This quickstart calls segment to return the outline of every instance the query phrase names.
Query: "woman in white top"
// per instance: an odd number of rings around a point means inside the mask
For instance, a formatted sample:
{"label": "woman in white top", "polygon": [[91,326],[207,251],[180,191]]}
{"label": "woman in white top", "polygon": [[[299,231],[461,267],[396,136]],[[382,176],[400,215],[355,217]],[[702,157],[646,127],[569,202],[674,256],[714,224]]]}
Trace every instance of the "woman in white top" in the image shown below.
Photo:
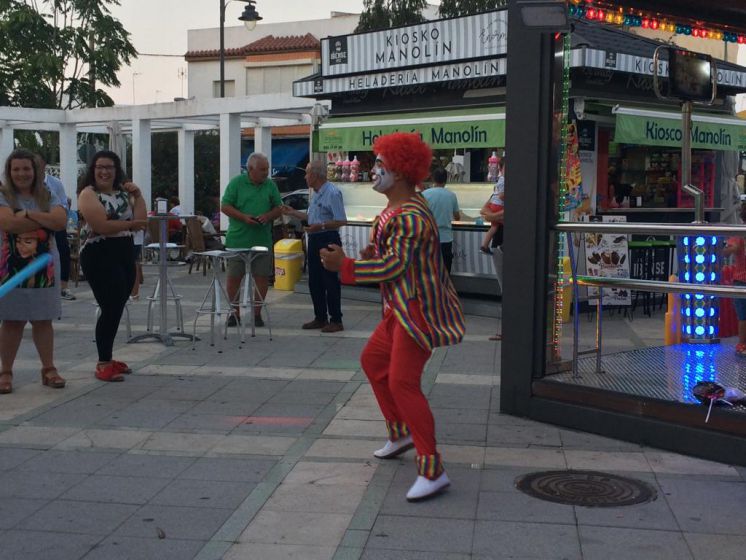
{"label": "woman in white top", "polygon": [[4,181],[0,187],[0,283],[4,283],[44,253],[52,256],[51,262],[0,300],[0,394],[12,393],[12,370],[27,322],[31,323],[33,340],[42,363],[41,380],[43,385],[54,388],[63,388],[66,382],[58,373],[53,361],[54,337],[52,321],[61,315],[59,279],[59,257],[55,242],[54,232],[65,228],[66,215],[61,201],[44,186],[40,161],[36,155],[26,150],[19,149],[12,152],[5,162]]}
{"label": "woman in white top", "polygon": [[125,363],[112,359],[113,345],[121,317],[135,281],[135,256],[133,238],[134,232],[145,230],[146,224],[146,207],[139,188],[134,183],[126,182],[120,159],[113,151],[100,151],[94,157],[89,167],[85,182],[86,187],[79,192],[78,208],[86,223],[81,230],[81,248],[80,263],[101,311],[96,327],[96,341],[99,359],[95,373],[97,378],[104,381],[123,381],[123,374],[132,371]]}

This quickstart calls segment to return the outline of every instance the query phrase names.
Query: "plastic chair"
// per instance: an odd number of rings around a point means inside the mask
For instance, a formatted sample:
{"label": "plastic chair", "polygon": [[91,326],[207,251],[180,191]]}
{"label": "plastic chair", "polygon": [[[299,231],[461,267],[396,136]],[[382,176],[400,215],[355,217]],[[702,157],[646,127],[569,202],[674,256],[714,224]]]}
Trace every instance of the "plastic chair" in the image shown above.
{"label": "plastic chair", "polygon": [[[199,218],[197,216],[186,219],[186,250],[188,254],[189,265],[188,272],[190,275],[195,264],[198,271],[201,264],[203,267],[203,276],[206,276],[207,268],[211,266],[211,258],[205,257],[204,253],[209,250],[223,250],[222,242],[216,243],[220,245],[220,249],[213,247],[207,248],[205,237]],[[220,260],[224,270],[224,266],[225,260]]]}
{"label": "plastic chair", "polygon": [[[155,264],[158,261],[153,257],[158,254],[158,259],[161,259],[160,250],[160,223],[156,220],[148,220],[148,238],[149,242],[143,249],[149,252],[151,263]],[[179,254],[183,256],[185,245],[168,242],[166,242],[166,254],[165,258],[168,259],[168,253],[170,250],[177,249],[179,250]]]}

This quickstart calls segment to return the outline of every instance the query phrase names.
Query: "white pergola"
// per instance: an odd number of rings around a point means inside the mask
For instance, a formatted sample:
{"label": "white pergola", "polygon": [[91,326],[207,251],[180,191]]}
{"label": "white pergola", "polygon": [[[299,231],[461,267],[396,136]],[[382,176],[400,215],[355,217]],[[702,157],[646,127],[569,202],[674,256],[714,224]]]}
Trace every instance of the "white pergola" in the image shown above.
{"label": "white pergola", "polygon": [[221,198],[229,179],[240,172],[240,142],[242,128],[255,128],[255,149],[271,158],[272,127],[311,123],[320,110],[313,102],[287,94],[266,94],[240,98],[195,99],[157,104],[70,110],[64,110],[0,107],[0,162],[4,162],[14,147],[14,130],[39,130],[58,131],[60,136],[60,177],[75,208],[77,179],[77,133],[132,134],[132,178],[141,189],[146,201],[151,201],[151,133],[161,131],[178,131],[178,192],[183,209],[191,214],[194,210],[194,135],[196,131],[220,129],[220,190]]}

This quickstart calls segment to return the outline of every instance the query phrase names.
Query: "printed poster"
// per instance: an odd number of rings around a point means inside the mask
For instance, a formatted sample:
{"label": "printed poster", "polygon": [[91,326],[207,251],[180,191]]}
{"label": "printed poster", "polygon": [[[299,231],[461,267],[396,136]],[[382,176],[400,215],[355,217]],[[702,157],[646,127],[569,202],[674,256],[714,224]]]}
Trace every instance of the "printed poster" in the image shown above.
{"label": "printed poster", "polygon": [[[43,228],[19,234],[0,232],[2,247],[0,251],[0,283],[4,283],[22,270],[39,256],[50,251],[50,242],[51,232]],[[18,288],[49,288],[55,285],[54,261],[50,260],[48,265],[20,284]]]}
{"label": "printed poster", "polygon": [[[630,278],[629,257],[628,243],[626,234],[589,233],[584,235],[585,261],[587,275],[609,278]],[[631,306],[631,294],[629,289],[623,288],[604,288],[603,305],[626,306]],[[626,222],[626,216],[603,216],[601,220],[596,216],[590,216],[590,222]],[[589,303],[597,304],[598,288],[588,286],[588,293]]]}

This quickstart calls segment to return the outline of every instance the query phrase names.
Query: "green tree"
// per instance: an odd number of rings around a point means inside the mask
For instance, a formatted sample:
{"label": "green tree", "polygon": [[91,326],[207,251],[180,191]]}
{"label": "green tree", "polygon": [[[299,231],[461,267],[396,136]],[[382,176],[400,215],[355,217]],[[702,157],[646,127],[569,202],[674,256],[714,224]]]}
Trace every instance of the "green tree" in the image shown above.
{"label": "green tree", "polygon": [[70,109],[76,108],[113,105],[113,101],[99,86],[120,86],[116,72],[138,55],[130,40],[130,35],[110,13],[110,6],[119,4],[119,0],[0,0],[0,105]]}
{"label": "green tree", "polygon": [[364,0],[364,8],[362,12],[357,26],[354,32],[362,32],[388,28],[391,24],[390,14],[385,4],[386,0]]}
{"label": "green tree", "polygon": [[425,21],[421,11],[427,6],[427,0],[364,0],[364,7],[357,27],[356,32],[372,31],[397,26],[409,25]]}
{"label": "green tree", "polygon": [[219,211],[220,180],[218,164],[220,157],[220,145],[219,132],[215,130],[196,132],[194,140],[195,166],[195,209],[203,212],[206,216],[211,217],[214,213]]}
{"label": "green tree", "polygon": [[496,9],[507,6],[507,0],[441,0],[439,8],[439,16],[444,18],[449,17],[458,17]]}
{"label": "green tree", "polygon": [[160,132],[152,134],[151,140],[152,181],[151,188],[153,198],[159,197],[168,198],[172,196],[178,196],[178,167],[174,164],[178,159],[178,136],[176,132]]}
{"label": "green tree", "polygon": [[427,7],[427,0],[390,0],[389,5],[389,10],[391,14],[391,26],[404,26],[419,23],[425,20],[421,11]]}

